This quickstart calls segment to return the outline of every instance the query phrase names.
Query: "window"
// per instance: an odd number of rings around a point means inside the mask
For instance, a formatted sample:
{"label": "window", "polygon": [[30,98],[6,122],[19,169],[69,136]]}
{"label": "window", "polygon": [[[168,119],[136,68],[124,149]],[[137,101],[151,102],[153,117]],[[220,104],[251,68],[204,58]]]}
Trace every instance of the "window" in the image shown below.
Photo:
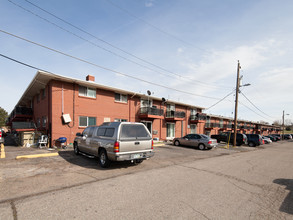
{"label": "window", "polygon": [[141,107],[152,107],[153,103],[152,100],[149,100],[141,99]]}
{"label": "window", "polygon": [[83,86],[79,86],[79,95],[82,96],[94,98],[96,98],[96,89],[92,88],[85,87]]}
{"label": "window", "polygon": [[120,137],[121,140],[135,140],[137,139],[142,140],[146,139],[147,140],[151,139],[151,137],[149,133],[146,129],[145,126],[138,124],[125,124],[121,126],[121,130]]}
{"label": "window", "polygon": [[196,115],[197,113],[197,109],[191,109],[190,112],[191,115]]}
{"label": "window", "polygon": [[79,116],[79,126],[84,127],[95,125],[96,125],[96,119],[95,117]]}
{"label": "window", "polygon": [[115,93],[115,101],[118,102],[122,102],[127,103],[127,95],[126,95]]}
{"label": "window", "polygon": [[46,89],[43,89],[41,93],[42,93],[42,98],[43,100],[46,96]]}
{"label": "window", "polygon": [[167,123],[167,138],[174,138],[175,136],[175,124],[173,123]]}
{"label": "window", "polygon": [[127,122],[127,119],[114,119],[114,122]]}
{"label": "window", "polygon": [[40,94],[37,94],[37,103],[41,102],[40,101]]}
{"label": "window", "polygon": [[38,128],[41,127],[41,119],[39,118],[37,118],[37,126]]}
{"label": "window", "polygon": [[220,128],[223,128],[223,119],[220,119]]}
{"label": "window", "polygon": [[113,128],[99,128],[97,132],[97,136],[112,137],[113,137],[115,129]]}
{"label": "window", "polygon": [[46,128],[47,122],[47,118],[48,117],[44,116],[42,118],[42,127],[45,128]]}

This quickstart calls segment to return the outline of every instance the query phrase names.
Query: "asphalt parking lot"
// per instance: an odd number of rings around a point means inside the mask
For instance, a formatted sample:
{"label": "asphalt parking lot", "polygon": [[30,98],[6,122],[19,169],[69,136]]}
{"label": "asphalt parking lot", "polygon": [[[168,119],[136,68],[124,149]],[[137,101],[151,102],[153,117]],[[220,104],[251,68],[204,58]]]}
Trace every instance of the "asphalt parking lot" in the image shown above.
{"label": "asphalt parking lot", "polygon": [[[5,151],[6,157],[0,160],[1,171],[0,172],[0,187],[2,192],[0,196],[0,202],[14,198],[24,197],[29,195],[42,193],[57,190],[61,188],[77,186],[92,181],[96,181],[139,172],[166,167],[178,164],[182,164],[191,161],[200,160],[208,158],[217,157],[233,154],[241,153],[258,150],[268,147],[277,146],[280,142],[253,148],[244,146],[226,149],[224,144],[219,144],[217,148],[202,151],[194,148],[181,146],[177,147],[170,144],[159,144],[154,147],[155,156],[139,165],[134,165],[128,162],[116,162],[111,164],[110,168],[106,169],[101,168],[95,158],[89,158],[82,155],[76,156],[73,152],[73,148],[69,146],[67,149],[49,149],[29,148],[10,146],[5,146]],[[20,157],[27,155],[46,155],[38,158],[27,157]]]}

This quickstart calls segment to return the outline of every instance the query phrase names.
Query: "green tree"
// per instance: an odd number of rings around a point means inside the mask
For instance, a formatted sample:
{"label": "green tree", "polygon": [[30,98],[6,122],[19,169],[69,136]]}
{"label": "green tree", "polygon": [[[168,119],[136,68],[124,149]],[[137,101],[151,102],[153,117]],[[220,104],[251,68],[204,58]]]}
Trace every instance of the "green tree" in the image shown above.
{"label": "green tree", "polygon": [[8,116],[7,110],[6,112],[1,106],[0,108],[0,127],[5,126],[5,122]]}

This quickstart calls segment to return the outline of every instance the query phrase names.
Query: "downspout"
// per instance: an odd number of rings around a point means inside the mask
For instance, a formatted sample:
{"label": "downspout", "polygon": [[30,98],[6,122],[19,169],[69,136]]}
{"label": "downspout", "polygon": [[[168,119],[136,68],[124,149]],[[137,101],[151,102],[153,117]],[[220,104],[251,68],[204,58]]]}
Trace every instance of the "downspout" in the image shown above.
{"label": "downspout", "polygon": [[61,100],[62,104],[61,102],[62,107],[61,105],[62,109],[62,117],[64,113],[64,93],[63,89],[64,91],[63,86],[63,82],[62,84],[62,91]]}

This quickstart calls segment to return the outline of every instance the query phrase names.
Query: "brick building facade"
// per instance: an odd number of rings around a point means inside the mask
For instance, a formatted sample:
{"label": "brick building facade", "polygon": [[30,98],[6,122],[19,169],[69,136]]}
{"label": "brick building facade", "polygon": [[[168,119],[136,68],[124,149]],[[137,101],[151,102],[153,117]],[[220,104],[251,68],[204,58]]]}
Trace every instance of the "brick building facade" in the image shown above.
{"label": "brick building facade", "polygon": [[[103,124],[103,122],[116,121],[143,122],[151,132],[154,139],[163,140],[170,140],[176,137],[185,135],[188,133],[195,133],[216,134],[220,132],[232,130],[232,119],[218,116],[209,116],[201,112],[205,108],[185,104],[133,92],[105,86],[95,83],[93,76],[88,75],[85,80],[80,80],[49,73],[38,71],[34,78],[10,115],[8,123],[14,129],[18,131],[36,130],[50,136],[52,145],[54,145],[56,140],[60,137],[67,137],[68,143],[72,143],[76,133],[81,132],[86,126]],[[273,126],[266,125],[262,125],[265,130],[261,130],[261,126],[254,123],[240,122],[239,126],[239,132],[244,133],[255,133],[270,132],[277,133],[277,129]],[[249,130],[247,124],[251,124],[253,129]]]}

